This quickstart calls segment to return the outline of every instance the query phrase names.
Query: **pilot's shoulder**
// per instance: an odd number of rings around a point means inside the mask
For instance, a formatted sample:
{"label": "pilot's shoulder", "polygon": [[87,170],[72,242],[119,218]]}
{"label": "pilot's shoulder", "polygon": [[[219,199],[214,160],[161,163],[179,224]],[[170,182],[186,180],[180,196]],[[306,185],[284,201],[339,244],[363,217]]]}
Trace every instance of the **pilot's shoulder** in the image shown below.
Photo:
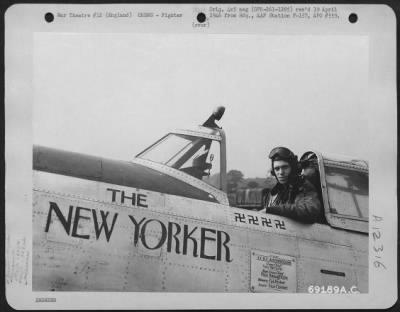
{"label": "pilot's shoulder", "polygon": [[317,190],[315,186],[306,178],[303,178],[302,184],[301,185],[299,189],[300,191],[309,192],[316,192]]}

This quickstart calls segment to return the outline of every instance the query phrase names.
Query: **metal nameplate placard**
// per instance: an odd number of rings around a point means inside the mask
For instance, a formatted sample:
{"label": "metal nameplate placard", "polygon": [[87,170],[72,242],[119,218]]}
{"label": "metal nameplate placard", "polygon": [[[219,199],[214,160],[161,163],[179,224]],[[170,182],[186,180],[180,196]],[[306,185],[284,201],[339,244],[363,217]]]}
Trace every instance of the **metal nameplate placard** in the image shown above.
{"label": "metal nameplate placard", "polygon": [[256,292],[296,292],[296,258],[291,256],[270,253],[254,250],[251,251],[251,291]]}

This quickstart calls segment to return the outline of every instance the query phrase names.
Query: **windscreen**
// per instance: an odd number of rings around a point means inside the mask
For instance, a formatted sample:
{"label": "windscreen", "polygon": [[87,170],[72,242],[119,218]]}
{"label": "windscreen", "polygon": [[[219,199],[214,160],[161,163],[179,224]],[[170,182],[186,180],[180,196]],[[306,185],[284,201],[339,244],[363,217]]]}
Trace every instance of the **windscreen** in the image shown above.
{"label": "windscreen", "polygon": [[169,134],[163,138],[146,150],[137,156],[137,157],[166,165],[175,169],[177,169],[206,182],[211,185],[217,188],[221,188],[220,177],[220,145],[219,141],[206,138],[180,134]]}

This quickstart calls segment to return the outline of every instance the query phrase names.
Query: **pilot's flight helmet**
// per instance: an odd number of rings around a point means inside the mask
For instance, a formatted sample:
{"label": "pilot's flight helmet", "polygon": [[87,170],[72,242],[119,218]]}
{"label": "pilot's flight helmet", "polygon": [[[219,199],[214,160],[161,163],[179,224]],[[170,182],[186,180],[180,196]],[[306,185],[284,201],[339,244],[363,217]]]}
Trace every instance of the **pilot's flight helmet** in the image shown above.
{"label": "pilot's flight helmet", "polygon": [[301,171],[299,164],[297,155],[296,155],[289,149],[285,147],[274,147],[269,154],[269,158],[271,159],[271,174],[275,177],[275,173],[273,169],[273,165],[274,161],[283,160],[283,161],[287,161],[291,167],[292,171],[292,175],[299,175]]}

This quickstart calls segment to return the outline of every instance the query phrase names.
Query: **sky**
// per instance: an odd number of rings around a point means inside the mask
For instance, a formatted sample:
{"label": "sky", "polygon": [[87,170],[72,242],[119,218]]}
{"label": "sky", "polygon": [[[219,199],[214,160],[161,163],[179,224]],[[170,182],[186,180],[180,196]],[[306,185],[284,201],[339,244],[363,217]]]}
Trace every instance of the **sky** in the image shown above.
{"label": "sky", "polygon": [[204,122],[216,106],[226,106],[225,114],[219,123],[227,133],[227,168],[241,170],[246,177],[266,177],[270,164],[267,155],[274,146],[287,146],[300,156],[306,151],[315,149],[321,152],[348,155],[368,160],[368,111],[366,107],[368,96],[368,39],[361,36],[324,36],[306,35],[302,36],[207,34],[57,33],[36,33],[34,37],[33,70],[34,88],[33,111],[33,143],[78,152],[116,159],[128,160],[168,132],[177,128],[192,128]]}

